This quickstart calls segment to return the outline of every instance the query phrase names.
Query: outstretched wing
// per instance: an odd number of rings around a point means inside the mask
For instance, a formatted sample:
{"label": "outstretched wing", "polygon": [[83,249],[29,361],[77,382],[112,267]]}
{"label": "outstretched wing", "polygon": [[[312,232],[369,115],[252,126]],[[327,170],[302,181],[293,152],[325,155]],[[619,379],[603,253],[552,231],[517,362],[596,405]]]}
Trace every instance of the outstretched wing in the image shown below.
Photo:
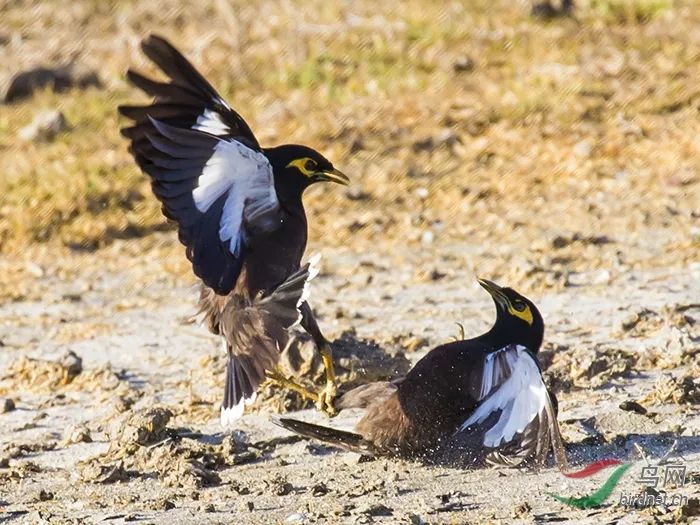
{"label": "outstretched wing", "polygon": [[142,42],[142,51],[169,77],[169,82],[159,82],[148,78],[132,70],[127,71],[127,77],[131,83],[153,97],[153,103],[147,106],[123,106],[120,111],[134,120],[134,125],[122,130],[123,134],[135,141],[141,140],[153,131],[147,116],[177,127],[202,131],[225,138],[233,138],[257,151],[261,151],[260,145],[246,122],[237,112],[232,109],[185,57],[166,40],[160,36],[151,35]]}
{"label": "outstretched wing", "polygon": [[170,79],[169,83],[156,82],[131,71],[127,74],[133,83],[155,98],[152,104],[145,106],[120,106],[120,113],[134,121],[133,126],[122,129],[122,134],[131,140],[130,151],[143,171],[151,177],[153,192],[161,202],[164,215],[177,222],[180,241],[186,246],[186,253],[196,275],[218,294],[225,295],[234,288],[243,263],[247,238],[253,233],[270,231],[278,227],[280,207],[274,187],[272,168],[246,122],[227,105],[211,86],[178,51],[162,38],[151,36],[142,43],[143,50]]}
{"label": "outstretched wing", "polygon": [[556,416],[549,393],[544,382],[536,359],[524,346],[510,345],[486,356],[483,367],[481,388],[479,396],[480,403],[460,427],[458,433],[481,425],[486,425],[482,444],[489,448],[497,448],[517,443],[516,450],[530,452],[539,457],[547,453],[550,443],[550,435],[549,428]]}
{"label": "outstretched wing", "polygon": [[268,295],[260,296],[246,304],[241,304],[241,299],[237,297],[232,298],[221,315],[220,328],[229,346],[230,356],[226,387],[222,412],[222,420],[229,420],[242,415],[244,401],[252,401],[259,385],[265,378],[265,372],[274,368],[279,360],[280,352],[288,342],[288,330],[301,321],[300,305],[307,299],[309,282],[318,272],[319,257],[316,256],[289,277]]}

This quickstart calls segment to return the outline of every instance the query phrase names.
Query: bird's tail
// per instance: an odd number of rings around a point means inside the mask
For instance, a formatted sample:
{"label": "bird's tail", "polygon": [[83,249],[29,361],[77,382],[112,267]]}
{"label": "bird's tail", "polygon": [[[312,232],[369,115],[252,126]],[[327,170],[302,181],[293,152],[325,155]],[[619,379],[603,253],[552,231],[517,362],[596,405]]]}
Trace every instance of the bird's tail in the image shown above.
{"label": "bird's tail", "polygon": [[[288,330],[301,320],[300,305],[307,299],[309,292],[309,282],[318,272],[318,263],[320,256],[312,256],[310,260],[267,295],[257,296],[241,307],[234,303],[231,309],[228,304],[220,318],[220,330],[224,337],[229,358],[226,373],[224,397],[221,409],[221,422],[224,428],[242,416],[245,406],[254,402],[256,389],[265,379],[267,370],[272,370],[279,360],[280,348],[284,348],[289,336]],[[212,310],[207,302],[202,308]]]}
{"label": "bird's tail", "polygon": [[378,452],[373,444],[365,439],[362,435],[352,432],[340,430],[329,427],[313,424],[289,418],[273,417],[272,422],[292,432],[308,438],[317,440],[343,448],[349,451],[367,455],[372,455]]}
{"label": "bird's tail", "polygon": [[243,356],[242,359],[229,352],[229,356],[226,371],[224,395],[221,410],[220,417],[222,426],[227,427],[242,416],[246,405],[252,404],[256,398],[256,390],[262,378],[255,370],[245,366],[243,360],[250,360],[247,356]]}

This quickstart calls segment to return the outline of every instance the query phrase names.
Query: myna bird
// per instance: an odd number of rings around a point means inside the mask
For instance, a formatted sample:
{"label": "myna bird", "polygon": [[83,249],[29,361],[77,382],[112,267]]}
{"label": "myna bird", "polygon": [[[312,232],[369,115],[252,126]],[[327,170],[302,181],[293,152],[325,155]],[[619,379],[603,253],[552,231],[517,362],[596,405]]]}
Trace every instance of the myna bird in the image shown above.
{"label": "myna bird", "polygon": [[529,300],[510,288],[503,288],[490,281],[480,279],[479,284],[491,294],[496,306],[497,314],[495,323],[489,331],[473,339],[456,341],[434,348],[411,369],[406,376],[393,382],[373,383],[352,390],[337,400],[337,408],[367,408],[363,418],[357,423],[354,433],[333,429],[286,418],[275,419],[276,423],[291,431],[361,453],[375,455],[392,455],[429,459],[445,454],[450,457],[450,447],[463,450],[474,458],[481,453],[481,460],[515,465],[527,460],[544,461],[552,444],[557,462],[566,461],[556,418],[556,400],[543,381],[537,358],[544,334],[543,319],[535,305]]}
{"label": "myna bird", "polygon": [[[167,82],[155,81],[131,70],[126,74],[130,82],[155,99],[151,104],[143,106],[119,106],[119,112],[134,123],[120,131],[131,141],[129,149],[139,166],[151,179],[153,192],[162,204],[163,215],[177,223],[179,238],[195,273],[202,281],[199,306],[209,329],[223,338],[229,358],[222,415],[223,423],[239,416],[267,375],[283,383],[287,380],[278,375],[275,370],[286,329],[293,323],[287,305],[278,310],[282,285],[300,294],[299,284],[304,275],[298,272],[307,241],[307,221],[302,201],[304,190],[316,182],[333,182],[346,185],[350,180],[318,152],[306,146],[288,144],[270,148],[261,147],[247,123],[223,99],[195,68],[166,39],[151,35],[141,43],[143,51],[168,78]],[[326,368],[327,384],[319,394],[307,393],[325,412],[334,413],[333,400],[336,390],[330,346],[320,330],[308,303],[304,299],[299,305],[302,327],[312,336]]]}

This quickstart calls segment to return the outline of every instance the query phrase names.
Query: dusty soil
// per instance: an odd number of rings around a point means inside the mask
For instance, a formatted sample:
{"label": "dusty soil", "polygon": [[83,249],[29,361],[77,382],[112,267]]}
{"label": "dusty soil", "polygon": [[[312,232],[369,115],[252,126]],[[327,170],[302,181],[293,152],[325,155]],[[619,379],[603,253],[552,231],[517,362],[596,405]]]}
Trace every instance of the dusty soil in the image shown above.
{"label": "dusty soil", "polygon": [[[49,277],[43,302],[13,302],[3,306],[0,396],[13,399],[16,409],[1,415],[3,424],[0,462],[2,517],[28,523],[79,520],[121,522],[138,519],[156,523],[215,522],[339,522],[438,523],[493,520],[672,521],[688,509],[654,508],[632,512],[616,503],[622,493],[638,493],[641,460],[602,510],[574,511],[553,500],[545,493],[578,494],[592,492],[602,481],[603,474],[584,480],[567,480],[552,467],[537,473],[508,470],[465,471],[388,459],[365,462],[359,456],[301,440],[270,424],[268,414],[299,402],[291,396],[271,397],[244,417],[234,434],[223,434],[215,419],[223,375],[219,343],[202,328],[184,323],[196,292],[190,287],[155,283],[134,292],[132,272],[125,271],[94,280],[68,282]],[[651,457],[662,455],[674,442],[688,469],[688,484],[666,491],[697,497],[700,462],[698,362],[700,311],[697,296],[698,267],[678,272],[632,272],[605,286],[584,286],[535,295],[548,323],[544,360],[548,376],[559,393],[562,420],[572,462],[581,463],[607,455],[626,460],[639,459],[636,443]],[[334,315],[336,291],[348,280],[334,270],[345,265],[343,251],[327,250],[323,272],[314,286],[312,298],[331,337],[353,327],[359,337],[376,339],[385,351],[417,359],[432,345],[457,334],[456,320],[464,323],[468,335],[484,330],[494,314],[490,301],[469,279],[446,277],[427,286],[395,277],[412,273],[411,261],[395,267],[393,279],[360,266],[354,275],[360,280],[376,275],[369,293],[347,287],[341,303],[354,317]],[[643,415],[620,409],[623,401],[636,401],[648,411]],[[343,414],[330,423],[349,428],[357,414]],[[324,417],[308,409],[297,416],[322,422]],[[459,264],[442,266],[457,276],[464,271]]]}
{"label": "dusty soil", "polygon": [[[0,4],[0,89],[22,70],[73,63],[89,81],[58,92],[45,88],[0,106],[0,478],[0,522],[297,523],[425,523],[502,522],[668,523],[699,520],[700,424],[700,254],[699,97],[700,13],[691,1],[580,0],[576,17],[546,23],[529,18],[527,2],[478,0],[469,4],[404,2],[397,7],[361,0],[352,4],[311,1],[297,8],[286,2],[137,3],[78,1],[65,10],[44,1]],[[474,279],[477,274],[514,287],[538,303],[547,324],[542,360],[547,378],[557,392],[569,456],[577,464],[608,456],[637,461],[602,508],[576,511],[547,494],[582,495],[595,491],[606,475],[569,481],[551,466],[537,473],[507,469],[467,471],[388,459],[370,460],[294,437],[269,422],[270,413],[303,409],[297,417],[325,421],[293,395],[267,390],[233,433],[223,434],[216,421],[223,378],[223,358],[217,339],[187,321],[198,294],[181,248],[119,137],[115,105],[141,99],[123,80],[127,66],[146,67],[136,48],[140,37],[153,30],[166,34],[189,55],[249,122],[263,143],[304,142],[321,150],[354,180],[350,188],[312,188],[306,196],[311,252],[323,253],[323,271],[313,284],[312,299],[323,329],[335,341],[344,383],[398,375],[433,346],[457,336],[460,321],[470,336],[486,330],[494,317],[493,305]],[[620,503],[620,495],[639,494],[643,453],[652,464],[676,442],[674,459],[687,465],[686,484],[656,489],[689,497],[688,503],[631,510]],[[59,132],[26,141],[22,129],[46,109],[57,109],[66,117]],[[318,363],[308,357],[299,366],[306,379],[319,377]],[[345,413],[328,422],[349,429],[358,414]],[[270,24],[260,24],[261,8]]]}

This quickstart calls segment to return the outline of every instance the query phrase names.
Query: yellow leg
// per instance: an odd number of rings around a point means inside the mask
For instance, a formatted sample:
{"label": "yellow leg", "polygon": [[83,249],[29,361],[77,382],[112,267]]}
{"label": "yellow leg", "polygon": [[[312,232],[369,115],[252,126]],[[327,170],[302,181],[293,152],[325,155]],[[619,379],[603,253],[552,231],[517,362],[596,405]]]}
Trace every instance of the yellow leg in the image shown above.
{"label": "yellow leg", "polygon": [[272,384],[295,392],[304,398],[318,404],[319,402],[319,396],[310,390],[286,377],[278,370],[273,370],[266,373],[268,381]]}
{"label": "yellow leg", "polygon": [[336,381],[331,349],[328,343],[324,342],[319,349],[326,374],[326,386],[321,390],[317,396],[317,408],[330,416],[335,416],[338,412],[334,406],[334,402],[337,392]]}

